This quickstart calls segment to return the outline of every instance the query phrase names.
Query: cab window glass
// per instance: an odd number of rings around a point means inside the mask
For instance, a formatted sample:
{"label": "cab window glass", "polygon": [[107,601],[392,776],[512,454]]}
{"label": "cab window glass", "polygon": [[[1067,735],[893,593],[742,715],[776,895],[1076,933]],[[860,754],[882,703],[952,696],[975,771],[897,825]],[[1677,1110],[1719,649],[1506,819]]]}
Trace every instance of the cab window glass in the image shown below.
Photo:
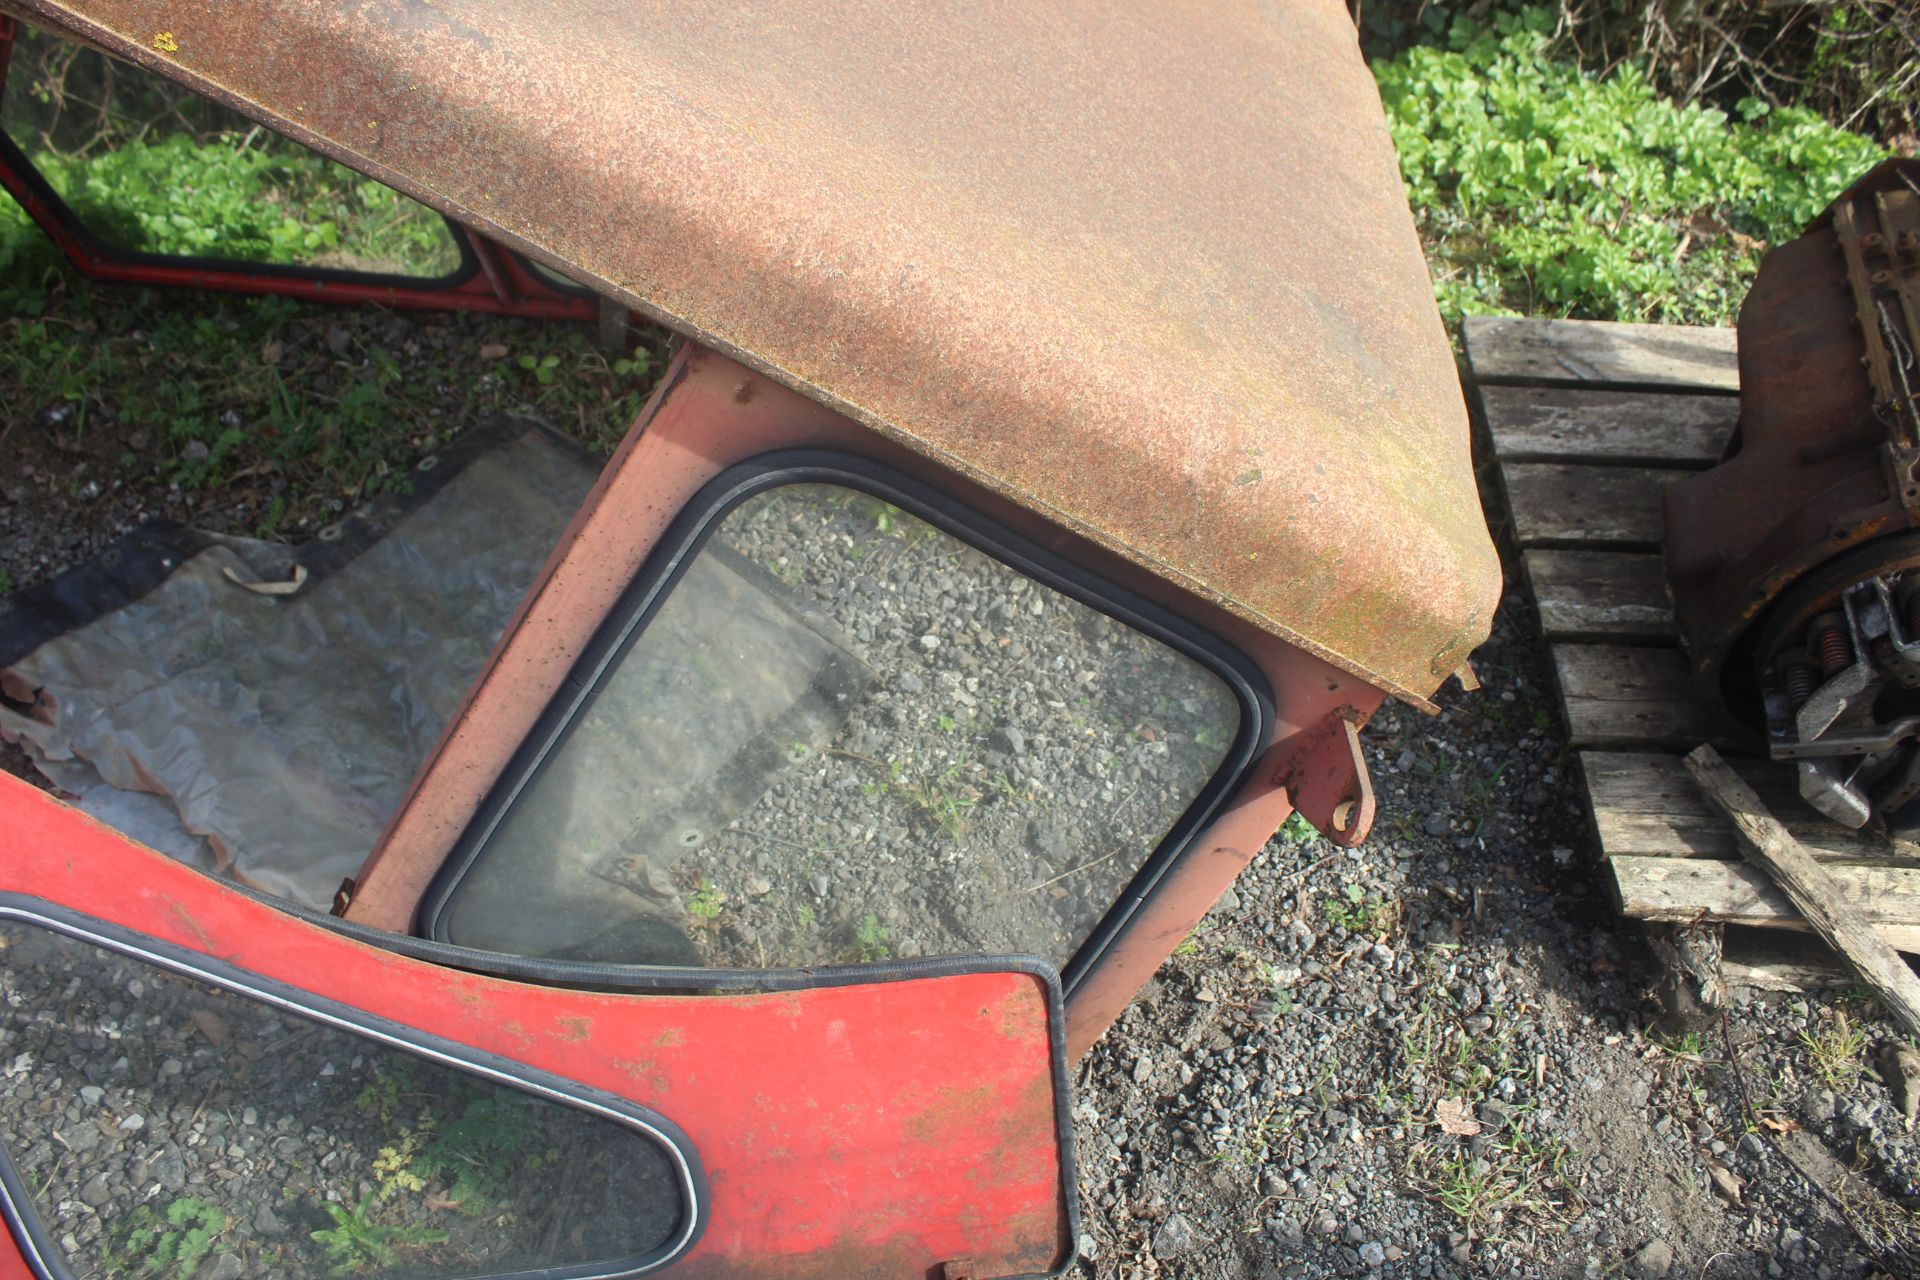
{"label": "cab window glass", "polygon": [[452,273],[461,263],[459,249],[440,215],[384,186],[252,122],[179,84],[75,43],[21,27],[0,101],[0,125],[92,234],[122,250],[432,278]]}
{"label": "cab window glass", "polygon": [[899,508],[848,486],[791,483],[749,498],[727,514],[489,833],[447,901],[442,929],[453,942],[523,954],[619,962],[744,967],[866,962],[934,954],[1025,951],[1065,963],[1220,768],[1241,726],[1242,704],[1219,675],[1165,643],[1064,595]]}
{"label": "cab window glass", "polygon": [[80,1277],[477,1276],[635,1260],[679,1238],[687,1210],[675,1166],[661,1144],[624,1124],[463,1073],[34,925],[0,920],[0,1144],[30,1196],[50,1248]]}

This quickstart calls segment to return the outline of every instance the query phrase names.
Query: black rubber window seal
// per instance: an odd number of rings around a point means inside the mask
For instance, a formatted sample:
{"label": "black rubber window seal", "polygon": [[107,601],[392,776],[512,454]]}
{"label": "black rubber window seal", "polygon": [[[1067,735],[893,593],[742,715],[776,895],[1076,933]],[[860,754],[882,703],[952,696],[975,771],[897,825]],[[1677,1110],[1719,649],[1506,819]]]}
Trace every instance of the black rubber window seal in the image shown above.
{"label": "black rubber window seal", "polygon": [[487,797],[425,894],[417,917],[421,935],[449,943],[449,914],[463,880],[485,851],[486,842],[586,709],[600,684],[635,642],[704,545],[737,506],[756,495],[787,485],[817,483],[844,486],[883,499],[1060,593],[1159,641],[1209,670],[1225,684],[1241,707],[1240,725],[1218,769],[1143,862],[1130,882],[1062,969],[1063,988],[1069,995],[1105,954],[1246,775],[1271,732],[1274,699],[1262,671],[1232,645],[1163,607],[1010,530],[937,489],[860,455],[813,449],[776,451],[731,467],[704,486],[676,517],[654,553],[629,585]]}
{"label": "black rubber window seal", "polygon": [[[701,1239],[708,1221],[709,1191],[697,1150],[679,1126],[657,1112],[585,1085],[442,1038],[256,974],[221,959],[185,949],[67,908],[20,894],[0,893],[0,919],[37,927],[131,958],[474,1076],[598,1116],[655,1141],[676,1170],[682,1213],[678,1231],[672,1240],[636,1258],[508,1272],[478,1273],[485,1280],[630,1280],[658,1272],[686,1254]],[[0,1139],[0,1211],[31,1268],[44,1280],[74,1280],[74,1275],[41,1219],[32,1195]]]}

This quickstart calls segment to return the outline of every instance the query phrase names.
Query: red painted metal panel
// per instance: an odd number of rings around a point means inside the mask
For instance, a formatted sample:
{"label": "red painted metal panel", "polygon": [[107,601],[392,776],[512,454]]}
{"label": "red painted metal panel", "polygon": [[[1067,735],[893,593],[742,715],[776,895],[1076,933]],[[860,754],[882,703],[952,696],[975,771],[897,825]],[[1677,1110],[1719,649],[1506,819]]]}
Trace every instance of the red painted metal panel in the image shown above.
{"label": "red painted metal panel", "polygon": [[[953,1259],[972,1258],[982,1277],[1050,1272],[1072,1256],[1059,1118],[1064,1102],[1047,982],[1027,972],[984,972],[755,995],[631,995],[548,988],[470,974],[395,955],[295,919],[149,851],[13,778],[0,776],[0,892],[29,895],[449,1041],[606,1091],[663,1114],[687,1132],[705,1167],[712,1193],[706,1234],[672,1274],[906,1280]],[[0,1249],[0,1280],[20,1272]]]}
{"label": "red painted metal panel", "polygon": [[[1075,988],[1068,1005],[1070,1052],[1076,1057],[1092,1044],[1295,807],[1346,843],[1364,837],[1373,809],[1348,735],[1380,706],[1382,692],[1171,583],[1078,537],[714,352],[686,343],[558,545],[360,874],[346,916],[362,924],[407,932],[425,888],[593,634],[673,520],[701,486],[732,465],[774,450],[801,447],[840,449],[872,458],[944,489],[982,513],[1089,569],[1185,616],[1240,649],[1264,671],[1275,697],[1274,752],[1259,764],[1116,944]],[[1353,800],[1345,828],[1336,832],[1333,813]]]}

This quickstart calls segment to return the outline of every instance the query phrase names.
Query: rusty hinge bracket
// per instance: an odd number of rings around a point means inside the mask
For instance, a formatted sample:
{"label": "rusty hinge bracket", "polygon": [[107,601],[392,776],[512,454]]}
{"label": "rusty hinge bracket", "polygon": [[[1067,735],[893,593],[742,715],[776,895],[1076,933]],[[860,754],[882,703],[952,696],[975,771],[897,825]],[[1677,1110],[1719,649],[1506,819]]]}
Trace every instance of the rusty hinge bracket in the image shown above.
{"label": "rusty hinge bracket", "polygon": [[353,877],[344,878],[333,896],[330,908],[330,914],[337,917],[344,917],[351,903],[357,887]]}
{"label": "rusty hinge bracket", "polygon": [[1345,848],[1357,845],[1366,838],[1374,821],[1375,801],[1370,777],[1358,739],[1361,717],[1346,709],[1329,714],[1320,723],[1294,736],[1287,744],[1273,781],[1286,791],[1290,805],[1330,841]]}
{"label": "rusty hinge bracket", "polygon": [[966,1258],[945,1262],[940,1269],[940,1280],[977,1280],[977,1270],[973,1259]]}

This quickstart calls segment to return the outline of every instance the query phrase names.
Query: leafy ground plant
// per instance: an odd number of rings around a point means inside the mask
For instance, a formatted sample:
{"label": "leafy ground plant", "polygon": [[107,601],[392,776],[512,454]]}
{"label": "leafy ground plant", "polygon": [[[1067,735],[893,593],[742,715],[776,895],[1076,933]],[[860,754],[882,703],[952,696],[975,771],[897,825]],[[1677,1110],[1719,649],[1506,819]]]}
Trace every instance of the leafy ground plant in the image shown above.
{"label": "leafy ground plant", "polygon": [[1444,47],[1420,45],[1373,65],[1444,312],[1553,314],[1664,323],[1721,324],[1731,320],[1765,248],[1797,235],[1843,187],[1886,154],[1872,139],[1833,127],[1808,110],[1743,98],[1734,113],[1670,102],[1630,62],[1599,76],[1549,52],[1557,15],[1541,7],[1497,14],[1489,25],[1456,16]]}
{"label": "leafy ground plant", "polygon": [[134,1210],[124,1234],[120,1251],[129,1274],[141,1276],[166,1275],[191,1275],[212,1252],[229,1225],[228,1215],[215,1205],[189,1196],[171,1201],[163,1212],[144,1204]]}
{"label": "leafy ground plant", "polygon": [[324,1249],[324,1262],[332,1275],[368,1274],[376,1269],[389,1270],[401,1264],[403,1249],[418,1248],[445,1242],[448,1237],[446,1232],[429,1228],[378,1223],[370,1216],[375,1197],[370,1193],[355,1206],[327,1202],[322,1207],[335,1225],[313,1231],[310,1236]]}

